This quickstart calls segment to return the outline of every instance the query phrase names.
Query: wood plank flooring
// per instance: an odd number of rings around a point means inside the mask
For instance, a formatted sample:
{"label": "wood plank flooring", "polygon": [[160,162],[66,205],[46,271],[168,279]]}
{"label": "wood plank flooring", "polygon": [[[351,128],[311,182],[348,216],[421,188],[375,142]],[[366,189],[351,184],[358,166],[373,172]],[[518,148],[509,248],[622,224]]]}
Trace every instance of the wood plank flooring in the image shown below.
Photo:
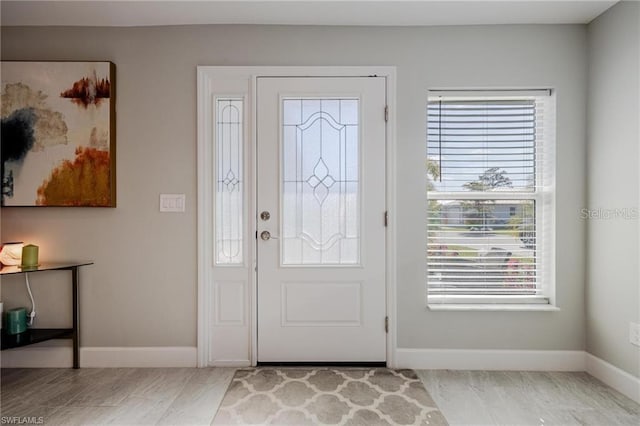
{"label": "wood plank flooring", "polygon": [[[192,369],[188,368],[145,369],[2,369],[0,380],[0,414],[4,417],[41,417],[46,425],[75,425],[98,424],[131,425],[210,425],[235,370],[231,368]],[[640,406],[585,373],[510,372],[424,370],[416,372],[451,425],[599,425],[640,425]]]}
{"label": "wood plank flooring", "polygon": [[2,416],[17,417],[42,417],[46,425],[75,425],[98,424],[131,425],[209,425],[236,370],[232,368],[209,368],[205,369],[185,368],[139,369],[3,369],[1,378],[0,407]]}
{"label": "wood plank flooring", "polygon": [[594,378],[586,373],[543,372],[456,371],[444,370],[422,370],[417,372],[425,386],[447,420],[452,425],[595,425],[600,426],[631,425],[636,426],[640,425],[640,406],[633,401]]}

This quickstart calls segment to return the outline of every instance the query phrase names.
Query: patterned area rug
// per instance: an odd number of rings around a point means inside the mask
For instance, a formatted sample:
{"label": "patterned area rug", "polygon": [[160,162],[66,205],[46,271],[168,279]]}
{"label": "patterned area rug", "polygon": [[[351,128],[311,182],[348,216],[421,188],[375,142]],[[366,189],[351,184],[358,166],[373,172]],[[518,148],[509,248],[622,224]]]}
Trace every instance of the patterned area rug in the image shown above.
{"label": "patterned area rug", "polygon": [[258,368],[237,370],[212,424],[217,425],[260,424],[283,425],[447,425],[446,421],[420,380],[412,370],[325,368]]}

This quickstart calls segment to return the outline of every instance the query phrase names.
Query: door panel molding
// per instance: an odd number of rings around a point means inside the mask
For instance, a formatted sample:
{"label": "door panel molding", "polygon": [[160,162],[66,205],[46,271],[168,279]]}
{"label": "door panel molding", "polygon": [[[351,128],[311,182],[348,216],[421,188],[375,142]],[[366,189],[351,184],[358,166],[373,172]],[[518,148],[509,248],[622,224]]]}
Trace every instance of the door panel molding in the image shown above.
{"label": "door panel molding", "polygon": [[[363,281],[345,281],[339,282],[315,281],[313,282],[282,282],[280,286],[281,288],[281,327],[312,326],[316,326],[320,327],[329,326],[356,327],[360,326],[362,322],[362,311],[361,306]],[[316,299],[318,303],[331,302],[327,300],[321,300],[325,294],[317,290],[323,289],[328,286],[333,286],[342,290],[343,296],[340,305],[333,308],[339,312],[334,312],[335,315],[342,314],[343,319],[339,320],[334,319],[322,318],[315,313],[309,311],[304,304],[295,305],[297,293],[305,286],[306,293],[316,293]],[[316,318],[310,318],[314,313]],[[350,301],[353,302],[351,304],[345,303]],[[349,295],[353,298],[348,299]]]}
{"label": "door panel molding", "polygon": [[[198,187],[197,250],[198,254],[197,329],[198,367],[220,365],[257,365],[257,324],[256,251],[256,187],[256,127],[257,113],[255,98],[258,77],[356,77],[379,76],[385,78],[388,115],[386,130],[386,197],[388,216],[386,232],[386,309],[390,324],[387,336],[387,366],[395,367],[397,342],[396,323],[396,225],[395,221],[396,201],[394,188],[396,180],[395,118],[396,104],[395,100],[396,72],[395,67],[384,66],[358,67],[231,67],[197,66],[197,171]],[[216,267],[214,262],[213,181],[214,162],[213,103],[214,96],[232,96],[243,96],[246,101],[245,114],[245,182],[247,230],[245,235],[247,245],[245,265],[237,267]],[[246,276],[247,283],[241,297],[245,324],[237,322],[227,324],[215,323],[221,317],[216,312],[217,306],[225,301],[217,299],[213,281],[222,282],[244,280]],[[239,312],[225,311],[224,317],[238,319]],[[236,307],[241,292],[229,292]]]}

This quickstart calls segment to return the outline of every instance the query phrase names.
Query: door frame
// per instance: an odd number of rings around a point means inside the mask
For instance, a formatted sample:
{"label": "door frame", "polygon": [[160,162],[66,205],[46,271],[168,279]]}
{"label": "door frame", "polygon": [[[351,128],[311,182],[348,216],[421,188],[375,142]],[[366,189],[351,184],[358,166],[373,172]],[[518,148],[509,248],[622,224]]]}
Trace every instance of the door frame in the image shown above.
{"label": "door frame", "polygon": [[[256,186],[257,111],[256,107],[257,77],[383,77],[386,82],[387,115],[386,134],[386,186],[385,190],[388,215],[385,252],[386,266],[386,308],[389,324],[386,340],[387,367],[396,368],[397,331],[396,292],[396,126],[396,66],[319,67],[265,66],[230,67],[224,66],[197,66],[197,366],[255,366],[257,362],[257,285],[256,262],[257,240],[251,237],[257,233]],[[237,326],[224,326],[223,332],[233,334],[234,341],[246,339],[246,353],[238,353],[223,359],[212,359],[216,345],[224,343],[220,337],[214,337],[215,322],[218,292],[214,290],[214,196],[213,189],[214,149],[213,96],[232,93],[245,98],[245,129],[244,146],[246,216],[246,238],[248,242],[247,259],[242,267],[247,269],[246,291],[241,292]],[[239,332],[247,335],[238,336]]]}

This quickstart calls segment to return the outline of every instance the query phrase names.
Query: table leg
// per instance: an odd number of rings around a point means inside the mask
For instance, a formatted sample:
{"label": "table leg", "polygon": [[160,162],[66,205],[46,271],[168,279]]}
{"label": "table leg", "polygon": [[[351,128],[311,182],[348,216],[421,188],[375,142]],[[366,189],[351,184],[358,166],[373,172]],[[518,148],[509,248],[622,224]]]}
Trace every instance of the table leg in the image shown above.
{"label": "table leg", "polygon": [[73,368],[78,370],[79,366],[79,328],[78,317],[79,313],[78,282],[78,267],[72,267],[72,276],[73,320]]}

